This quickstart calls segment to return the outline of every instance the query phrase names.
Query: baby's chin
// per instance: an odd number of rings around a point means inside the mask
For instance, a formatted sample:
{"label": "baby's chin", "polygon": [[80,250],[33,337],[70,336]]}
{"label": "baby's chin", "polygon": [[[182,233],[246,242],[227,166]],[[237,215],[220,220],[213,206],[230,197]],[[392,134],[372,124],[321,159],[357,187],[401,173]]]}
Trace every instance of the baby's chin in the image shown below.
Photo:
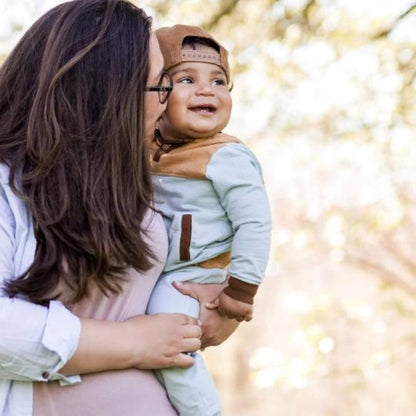
{"label": "baby's chin", "polygon": [[190,134],[194,139],[211,137],[217,134],[222,132],[225,126],[221,125],[219,126],[214,127],[216,128],[196,129],[192,129],[192,132],[189,132]]}
{"label": "baby's chin", "polygon": [[221,130],[211,130],[210,131],[206,131],[194,132],[196,133],[192,135],[194,139],[198,139],[209,138],[221,132]]}

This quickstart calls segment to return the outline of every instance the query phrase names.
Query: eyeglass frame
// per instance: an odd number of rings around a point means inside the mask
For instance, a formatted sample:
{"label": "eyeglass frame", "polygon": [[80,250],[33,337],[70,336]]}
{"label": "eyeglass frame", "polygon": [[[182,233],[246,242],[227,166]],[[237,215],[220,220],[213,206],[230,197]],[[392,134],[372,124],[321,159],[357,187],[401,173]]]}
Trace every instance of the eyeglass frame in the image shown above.
{"label": "eyeglass frame", "polygon": [[[158,92],[158,96],[160,104],[165,104],[168,99],[169,96],[173,89],[173,80],[171,76],[167,71],[163,71],[160,77],[159,81],[159,85],[146,86],[145,89],[146,92]],[[169,81],[170,85],[167,86],[161,85],[162,82],[165,77],[167,77]],[[162,91],[167,93],[165,97],[161,100],[161,95]]]}

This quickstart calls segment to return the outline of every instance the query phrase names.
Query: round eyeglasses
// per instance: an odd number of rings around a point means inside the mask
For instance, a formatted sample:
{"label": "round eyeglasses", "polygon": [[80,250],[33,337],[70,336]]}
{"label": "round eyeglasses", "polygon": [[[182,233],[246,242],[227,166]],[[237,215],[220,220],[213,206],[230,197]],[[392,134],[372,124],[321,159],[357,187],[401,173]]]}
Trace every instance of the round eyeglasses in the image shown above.
{"label": "round eyeglasses", "polygon": [[145,91],[156,92],[158,92],[158,95],[160,104],[164,104],[167,100],[173,88],[173,81],[171,77],[168,73],[164,71],[161,75],[157,85],[151,86],[147,86],[145,87]]}

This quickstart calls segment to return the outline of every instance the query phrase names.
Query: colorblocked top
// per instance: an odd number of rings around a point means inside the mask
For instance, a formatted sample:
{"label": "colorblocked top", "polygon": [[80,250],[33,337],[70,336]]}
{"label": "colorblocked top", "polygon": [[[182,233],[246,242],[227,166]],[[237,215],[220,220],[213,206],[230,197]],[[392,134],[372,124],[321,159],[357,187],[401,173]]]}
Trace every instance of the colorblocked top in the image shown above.
{"label": "colorblocked top", "polygon": [[[169,239],[169,251],[164,273],[173,273],[181,269],[179,280],[184,280],[208,283],[205,270],[192,267],[224,256],[224,265],[214,266],[219,271],[221,267],[226,267],[227,259],[226,253],[231,253],[231,262],[228,269],[229,275],[245,283],[258,285],[262,282],[270,251],[271,227],[271,213],[267,195],[263,182],[261,166],[256,157],[246,145],[238,139],[221,132],[211,137],[198,139],[163,150],[156,138],[150,143],[151,161],[156,206],[162,213]],[[225,278],[224,274],[218,273],[218,277],[211,272],[209,283],[221,283]]]}

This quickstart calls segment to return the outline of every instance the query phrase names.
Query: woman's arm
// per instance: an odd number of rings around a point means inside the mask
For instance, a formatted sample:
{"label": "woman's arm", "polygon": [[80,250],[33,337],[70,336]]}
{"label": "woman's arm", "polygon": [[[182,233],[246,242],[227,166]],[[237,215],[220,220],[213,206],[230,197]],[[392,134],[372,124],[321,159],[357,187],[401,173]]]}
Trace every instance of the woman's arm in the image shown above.
{"label": "woman's arm", "polygon": [[186,368],[191,366],[194,361],[192,357],[181,352],[197,351],[201,346],[201,329],[196,319],[180,314],[168,314],[135,316],[123,322],[116,322],[85,319],[80,321],[58,302],[53,302],[49,308],[14,299],[0,298],[0,379],[35,381],[45,381],[51,379],[65,379],[70,382],[65,376],[110,370],[130,368],[152,369],[175,366]]}
{"label": "woman's arm", "polygon": [[44,381],[51,378],[62,379],[58,372],[59,368],[73,355],[77,347],[80,330],[79,319],[72,314],[58,302],[52,302],[49,308],[34,304],[18,299],[11,299],[4,297],[0,297],[0,379],[31,381]]}
{"label": "woman's arm", "polygon": [[152,315],[135,316],[123,322],[115,322],[86,319],[81,319],[81,334],[78,348],[74,355],[60,371],[67,375],[88,373],[116,369],[136,368],[143,369],[153,369],[176,366],[184,368],[189,367],[194,364],[194,360],[190,355],[182,353],[197,351],[201,345],[200,339],[202,332],[196,319],[180,314],[158,314]]}

